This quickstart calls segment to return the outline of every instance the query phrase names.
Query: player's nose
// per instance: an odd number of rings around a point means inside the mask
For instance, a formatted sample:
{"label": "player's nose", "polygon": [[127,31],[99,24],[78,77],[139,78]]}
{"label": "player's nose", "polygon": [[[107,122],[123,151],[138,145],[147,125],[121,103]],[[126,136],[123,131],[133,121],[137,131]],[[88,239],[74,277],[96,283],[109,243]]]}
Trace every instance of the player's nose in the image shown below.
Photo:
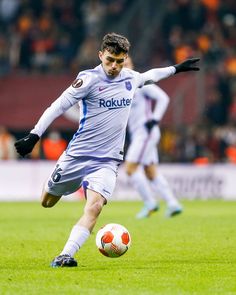
{"label": "player's nose", "polygon": [[112,68],[115,69],[117,66],[117,62],[115,60],[112,64]]}

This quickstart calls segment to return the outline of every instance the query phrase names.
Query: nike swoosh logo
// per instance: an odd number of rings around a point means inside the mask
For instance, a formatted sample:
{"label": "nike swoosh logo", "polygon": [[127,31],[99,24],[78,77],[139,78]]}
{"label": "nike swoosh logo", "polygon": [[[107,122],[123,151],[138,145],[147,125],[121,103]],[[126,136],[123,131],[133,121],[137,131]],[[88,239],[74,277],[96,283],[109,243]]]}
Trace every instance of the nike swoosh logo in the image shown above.
{"label": "nike swoosh logo", "polygon": [[106,89],[108,87],[101,87],[103,86],[99,87],[99,91],[102,91]]}
{"label": "nike swoosh logo", "polygon": [[26,138],[26,139],[23,140],[26,141],[30,138]]}

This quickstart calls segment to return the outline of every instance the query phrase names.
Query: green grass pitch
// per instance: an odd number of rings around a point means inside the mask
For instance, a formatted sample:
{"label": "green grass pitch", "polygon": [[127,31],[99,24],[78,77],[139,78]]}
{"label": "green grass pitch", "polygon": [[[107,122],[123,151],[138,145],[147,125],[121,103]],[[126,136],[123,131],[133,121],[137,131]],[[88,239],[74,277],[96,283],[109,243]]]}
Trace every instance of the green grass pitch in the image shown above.
{"label": "green grass pitch", "polygon": [[[142,295],[155,294],[236,294],[236,202],[229,202],[217,200],[212,201],[187,201],[183,202],[185,210],[183,214],[170,219],[164,217],[164,203],[159,212],[144,220],[136,220],[134,216],[141,207],[141,202],[112,202],[105,207],[90,238],[75,257],[80,265],[76,268],[67,268],[53,269],[49,267],[50,261],[61,251],[73,225],[81,214],[83,209],[83,202],[60,202],[54,208],[48,209],[42,208],[39,203],[0,203],[0,295],[31,294],[89,294],[94,295],[138,294]],[[95,247],[95,236],[98,229],[106,223],[120,223],[129,229],[132,239],[132,246],[125,255],[119,258],[108,258],[101,255]]]}

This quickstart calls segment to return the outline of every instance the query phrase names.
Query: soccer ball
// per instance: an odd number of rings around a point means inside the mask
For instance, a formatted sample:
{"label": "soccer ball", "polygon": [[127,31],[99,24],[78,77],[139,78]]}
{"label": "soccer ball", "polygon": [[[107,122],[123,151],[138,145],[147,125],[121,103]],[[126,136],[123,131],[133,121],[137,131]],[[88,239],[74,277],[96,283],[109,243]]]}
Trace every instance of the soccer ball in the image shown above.
{"label": "soccer ball", "polygon": [[104,226],[97,232],[96,239],[96,244],[98,248],[99,251],[105,256],[113,258],[118,257],[124,254],[129,248],[131,244],[131,238],[129,233],[127,229],[123,226],[119,224],[113,224],[108,224]]}

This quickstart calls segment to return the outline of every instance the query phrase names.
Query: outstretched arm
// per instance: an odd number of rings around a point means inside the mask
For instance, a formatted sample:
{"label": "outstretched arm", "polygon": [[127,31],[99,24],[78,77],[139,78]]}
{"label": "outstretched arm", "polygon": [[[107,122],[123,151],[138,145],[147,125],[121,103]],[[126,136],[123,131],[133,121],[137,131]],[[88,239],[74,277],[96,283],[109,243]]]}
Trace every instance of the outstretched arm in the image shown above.
{"label": "outstretched arm", "polygon": [[35,126],[31,131],[26,137],[19,140],[15,142],[15,147],[18,153],[23,157],[28,154],[32,151],[35,145],[39,140],[41,136],[52,122],[80,100],[83,96],[86,91],[86,86],[82,88],[83,87],[77,86],[73,86],[68,87],[61,95],[61,96],[54,101],[44,112]]}
{"label": "outstretched arm", "polygon": [[64,92],[58,99],[53,102],[51,106],[47,108],[32,131],[25,137],[15,142],[15,147],[18,153],[23,157],[32,151],[35,145],[39,140],[41,136],[45,131],[50,124],[58,117],[68,109],[74,104],[78,101],[72,97],[71,98]]}
{"label": "outstretched arm", "polygon": [[142,82],[143,82],[141,86],[155,83],[161,80],[170,76],[181,72],[192,71],[198,71],[201,69],[195,64],[201,59],[197,58],[190,58],[192,59],[188,59],[181,63],[177,64],[176,65],[162,68],[158,68],[152,69],[142,74],[141,73],[142,78]]}
{"label": "outstretched arm", "polygon": [[51,104],[51,106],[46,109],[35,126],[31,131],[31,133],[36,134],[40,137],[54,120],[65,112],[76,103],[79,101],[69,94],[68,88],[60,97]]}
{"label": "outstretched arm", "polygon": [[47,108],[35,126],[31,131],[25,138],[18,140],[15,144],[16,149],[19,154],[23,157],[31,152],[41,136],[52,122],[58,117],[65,112],[74,105],[81,99],[87,95],[88,87],[92,77],[88,77],[83,74],[83,79],[78,77],[72,84],[72,85],[65,90],[58,99],[53,102],[50,107]]}

